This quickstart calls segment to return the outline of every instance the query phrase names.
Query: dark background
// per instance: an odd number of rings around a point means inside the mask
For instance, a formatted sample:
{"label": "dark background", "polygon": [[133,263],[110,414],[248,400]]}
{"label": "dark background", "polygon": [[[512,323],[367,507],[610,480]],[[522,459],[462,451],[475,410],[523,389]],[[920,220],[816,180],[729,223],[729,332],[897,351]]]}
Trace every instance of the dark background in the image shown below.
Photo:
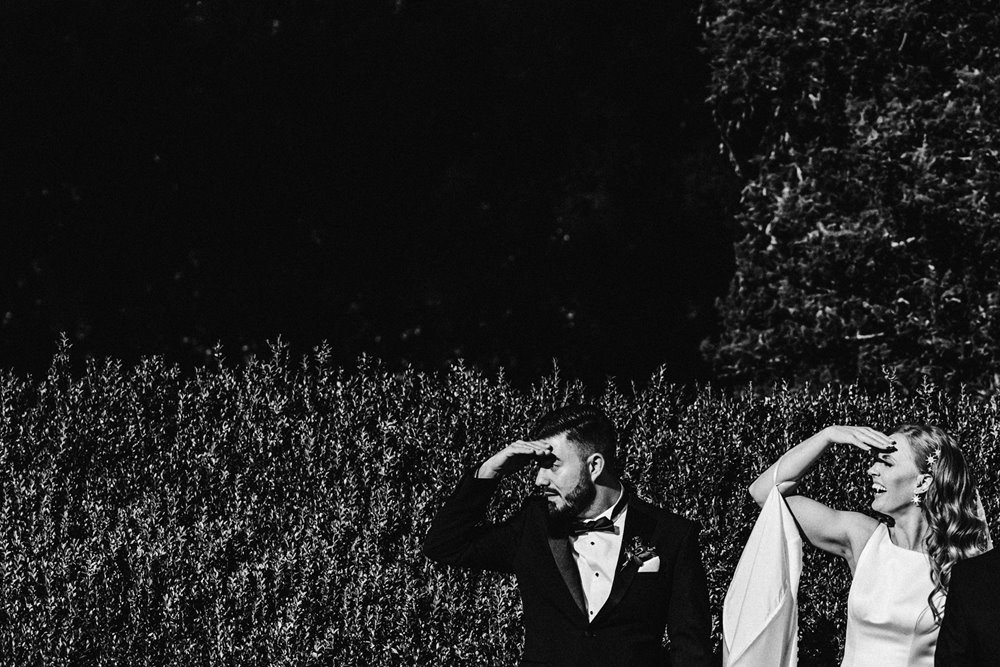
{"label": "dark background", "polygon": [[725,292],[733,272],[732,215],[739,193],[705,102],[708,73],[693,7],[679,2],[457,2],[124,2],[19,2],[0,10],[2,136],[0,365],[32,374],[45,369],[64,330],[77,357],[161,354],[185,366],[201,363],[219,343],[226,359],[264,352],[279,335],[299,353],[327,340],[338,363],[350,364],[359,353],[375,354],[391,364],[436,369],[459,357],[490,371],[502,366],[517,384],[549,372],[556,357],[563,375],[598,382],[608,375],[640,381],[661,364],[671,380],[708,378],[698,345],[718,327],[713,301]]}

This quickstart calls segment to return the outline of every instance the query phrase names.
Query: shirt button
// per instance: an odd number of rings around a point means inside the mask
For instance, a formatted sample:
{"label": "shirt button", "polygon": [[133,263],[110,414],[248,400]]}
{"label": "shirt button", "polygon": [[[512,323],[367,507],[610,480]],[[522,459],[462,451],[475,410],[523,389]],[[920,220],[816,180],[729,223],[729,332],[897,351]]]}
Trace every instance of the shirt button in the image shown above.
{"label": "shirt button", "polygon": [[587,637],[594,637],[595,635],[595,633],[589,629],[584,632],[584,636]]}

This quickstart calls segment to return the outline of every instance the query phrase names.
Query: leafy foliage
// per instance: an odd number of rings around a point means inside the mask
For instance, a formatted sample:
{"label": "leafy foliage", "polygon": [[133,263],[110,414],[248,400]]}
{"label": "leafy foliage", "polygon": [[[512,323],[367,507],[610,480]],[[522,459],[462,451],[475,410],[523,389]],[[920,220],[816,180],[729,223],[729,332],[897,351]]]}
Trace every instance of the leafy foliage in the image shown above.
{"label": "leafy foliage", "polygon": [[[155,358],[128,367],[116,361],[94,362],[74,377],[65,348],[42,379],[32,380],[6,373],[0,380],[0,540],[2,572],[0,646],[8,664],[260,665],[513,664],[521,646],[520,601],[511,578],[453,570],[425,561],[419,548],[430,521],[463,470],[523,433],[534,419],[557,405],[586,398],[585,387],[548,377],[525,393],[459,365],[441,376],[387,372],[379,363],[364,359],[350,372],[333,367],[326,348],[296,362],[280,345],[269,359],[202,369],[190,378]],[[725,590],[757,512],[745,489],[752,477],[786,448],[826,423],[851,422],[884,425],[903,420],[939,422],[960,437],[979,475],[989,518],[997,525],[1000,402],[946,396],[927,385],[913,395],[864,393],[857,388],[779,391],[770,396],[734,396],[669,384],[660,373],[643,389],[624,394],[610,386],[598,397],[621,428],[624,470],[642,496],[703,523],[702,546],[717,625]],[[845,566],[809,547],[801,591],[802,659],[813,665],[834,664],[842,637],[849,575]],[[815,496],[840,508],[863,508],[868,502],[861,455],[846,452],[821,464],[808,480]],[[532,481],[525,476],[504,483],[493,506],[497,518],[515,510]]]}
{"label": "leafy foliage", "polygon": [[1000,386],[1000,191],[1000,3],[866,0],[862,2],[778,3],[767,0],[703,3],[713,72],[712,102],[731,154],[746,180],[739,220],[744,235],[737,245],[737,273],[722,307],[725,333],[705,349],[723,377],[770,382],[778,378],[879,382],[884,368],[912,388],[923,375],[954,385],[964,381],[990,393]]}

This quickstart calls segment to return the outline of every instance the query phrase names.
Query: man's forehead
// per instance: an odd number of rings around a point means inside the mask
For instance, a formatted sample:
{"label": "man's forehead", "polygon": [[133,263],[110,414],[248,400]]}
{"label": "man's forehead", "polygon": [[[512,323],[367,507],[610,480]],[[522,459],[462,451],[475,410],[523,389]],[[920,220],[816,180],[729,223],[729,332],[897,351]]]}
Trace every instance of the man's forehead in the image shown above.
{"label": "man's forehead", "polygon": [[568,440],[565,433],[562,433],[542,439],[539,441],[552,447],[553,454],[558,458],[563,459],[569,454],[575,452],[576,448],[572,441]]}

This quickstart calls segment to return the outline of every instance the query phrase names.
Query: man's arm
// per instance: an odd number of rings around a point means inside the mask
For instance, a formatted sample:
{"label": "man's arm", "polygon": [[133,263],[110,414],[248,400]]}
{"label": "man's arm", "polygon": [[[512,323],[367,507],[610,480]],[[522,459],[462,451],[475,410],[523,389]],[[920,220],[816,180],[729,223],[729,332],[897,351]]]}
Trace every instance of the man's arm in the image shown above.
{"label": "man's arm", "polygon": [[508,572],[513,571],[513,559],[523,526],[524,509],[501,524],[487,524],[485,520],[489,503],[503,477],[519,469],[534,459],[551,455],[551,446],[541,443],[519,441],[509,445],[489,459],[475,471],[470,471],[462,478],[456,491],[435,517],[424,543],[424,554],[432,560],[456,566]]}
{"label": "man's arm", "polygon": [[495,525],[484,523],[489,501],[499,485],[500,478],[486,479],[476,478],[473,470],[462,478],[456,491],[437,514],[424,542],[424,554],[430,559],[441,563],[463,567],[508,572],[512,571],[514,549],[520,534],[523,511],[503,523]]}
{"label": "man's arm", "polygon": [[953,568],[945,608],[944,617],[939,632],[935,653],[935,667],[973,667],[971,651],[966,604],[966,596],[969,592],[964,575],[966,570],[959,561]]}
{"label": "man's arm", "polygon": [[677,667],[706,667],[714,665],[711,644],[711,619],[706,579],[698,543],[699,525],[689,523],[689,529],[683,537],[672,575],[671,594],[669,602],[667,631],[670,641],[671,664]]}

